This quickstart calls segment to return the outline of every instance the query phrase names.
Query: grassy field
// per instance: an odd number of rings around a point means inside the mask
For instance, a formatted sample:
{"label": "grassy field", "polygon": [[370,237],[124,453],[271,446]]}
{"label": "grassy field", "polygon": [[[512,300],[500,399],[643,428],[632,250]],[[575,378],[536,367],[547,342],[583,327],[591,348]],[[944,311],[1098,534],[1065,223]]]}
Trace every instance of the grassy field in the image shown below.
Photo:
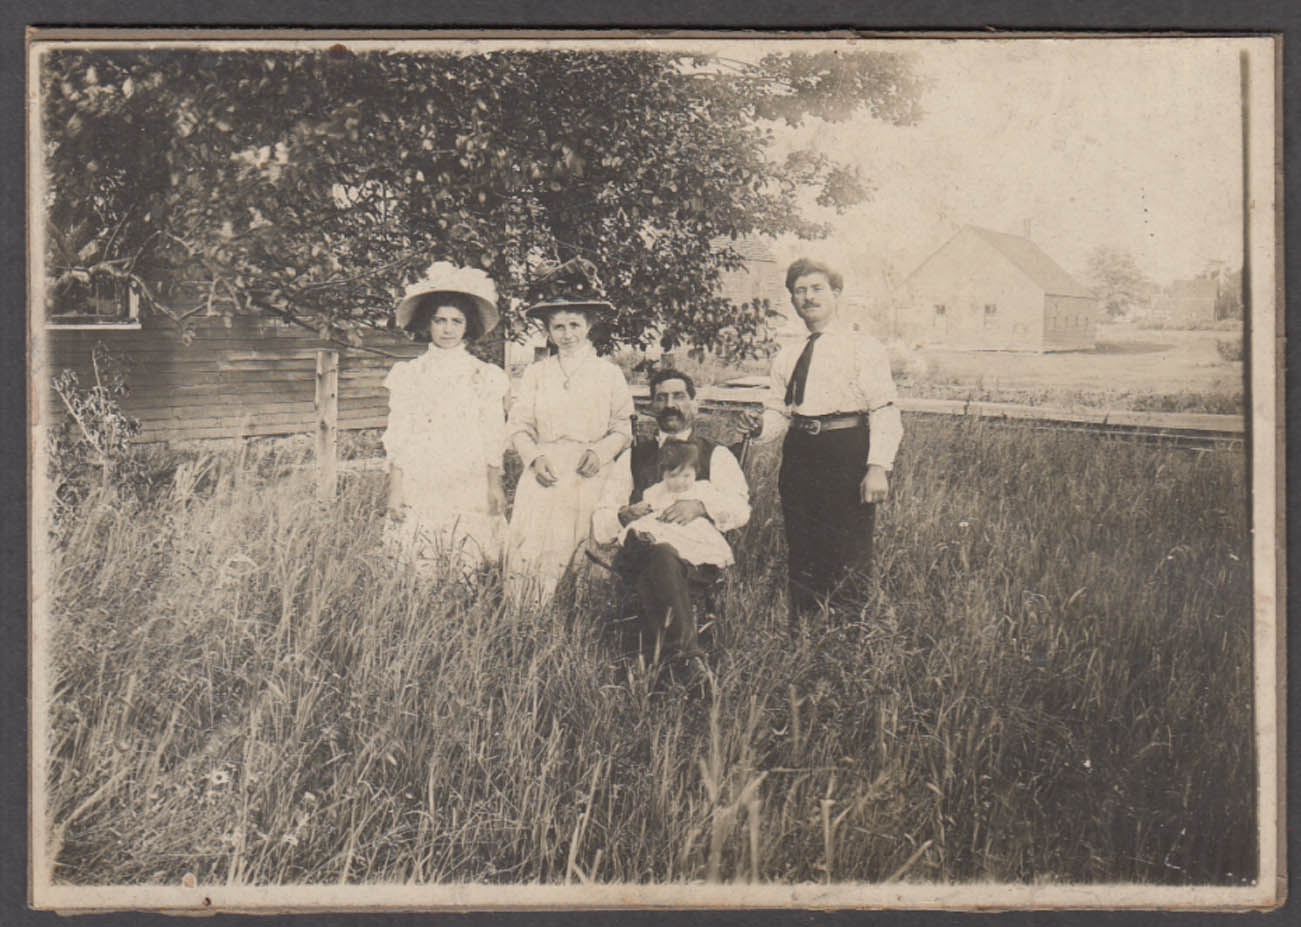
{"label": "grassy field", "polygon": [[1243,374],[1240,325],[1238,330],[1150,330],[1124,323],[1100,324],[1097,345],[1093,351],[1044,353],[923,349],[898,372],[900,391],[911,396],[1012,402],[1060,408],[1243,414]]}
{"label": "grassy field", "polygon": [[540,613],[500,606],[497,581],[436,583],[389,564],[379,546],[383,476],[349,475],[334,506],[313,504],[310,470],[284,475],[284,451],[252,449],[241,463],[190,453],[155,499],[136,508],[92,498],[67,528],[52,559],[52,694],[47,778],[55,880],[70,883],[266,883],[384,880],[512,882],[726,880],[796,881],[913,879],[1240,884],[1255,877],[1255,832],[1248,548],[1242,454],[1133,445],[1082,434],[1033,433],[975,423],[910,420],[890,499],[878,516],[878,587],[860,620],[834,629],[815,619],[792,640],[785,625],[783,552],[771,451],[751,461],[756,501],[712,643],[711,675],[698,685],[619,658],[599,594]]}

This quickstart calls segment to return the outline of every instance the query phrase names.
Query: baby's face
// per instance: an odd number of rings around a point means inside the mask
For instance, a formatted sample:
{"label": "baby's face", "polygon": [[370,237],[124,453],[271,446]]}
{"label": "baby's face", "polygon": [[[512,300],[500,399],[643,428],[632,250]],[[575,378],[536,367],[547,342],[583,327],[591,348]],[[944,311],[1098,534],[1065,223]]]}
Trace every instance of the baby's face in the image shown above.
{"label": "baby's face", "polygon": [[685,466],[666,472],[663,477],[666,488],[670,491],[676,493],[683,492],[689,489],[696,479],[696,474],[694,468],[689,466]]}

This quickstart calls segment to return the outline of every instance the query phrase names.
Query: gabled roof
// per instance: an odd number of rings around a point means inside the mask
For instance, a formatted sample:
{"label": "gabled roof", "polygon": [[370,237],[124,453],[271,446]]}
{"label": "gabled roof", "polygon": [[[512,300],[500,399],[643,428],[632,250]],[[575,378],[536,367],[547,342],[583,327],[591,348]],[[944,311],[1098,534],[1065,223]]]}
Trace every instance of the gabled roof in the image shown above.
{"label": "gabled roof", "polygon": [[1026,237],[997,232],[969,224],[969,229],[1005,257],[1048,294],[1075,297],[1093,297],[1092,293],[1081,284],[1032,241]]}
{"label": "gabled roof", "polygon": [[966,225],[921,263],[909,275],[909,279],[916,275],[937,256],[944,251],[953,240],[965,234],[974,236],[994,249],[1017,268],[1047,294],[1091,298],[1093,294],[1028,238],[998,232],[972,225]]}

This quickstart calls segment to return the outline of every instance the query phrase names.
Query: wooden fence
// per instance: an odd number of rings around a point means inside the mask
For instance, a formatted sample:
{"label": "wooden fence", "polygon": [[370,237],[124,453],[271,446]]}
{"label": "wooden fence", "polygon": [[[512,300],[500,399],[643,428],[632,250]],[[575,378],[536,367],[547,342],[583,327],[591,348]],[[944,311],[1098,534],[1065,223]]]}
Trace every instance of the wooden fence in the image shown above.
{"label": "wooden fence", "polygon": [[[341,353],[309,331],[237,317],[227,326],[221,318],[199,319],[195,338],[186,345],[168,325],[153,319],[140,329],[43,330],[38,355],[51,375],[63,369],[75,370],[83,386],[94,382],[91,358],[95,343],[102,342],[110,353],[126,359],[129,393],[122,401],[123,412],[141,423],[140,442],[244,437],[312,432],[317,423],[315,375],[320,350],[333,351],[336,358],[338,427],[346,430],[384,427],[388,412],[387,395],[381,383],[395,360],[417,356],[424,348],[399,336],[377,331],[368,334],[366,343],[373,351],[348,350]],[[58,401],[47,396],[43,407],[51,420],[63,414]]]}
{"label": "wooden fence", "polygon": [[[123,403],[125,413],[141,422],[141,441],[313,434],[322,499],[334,498],[338,482],[338,431],[385,427],[389,400],[381,382],[396,360],[417,356],[424,347],[378,331],[369,341],[385,353],[336,349],[307,332],[273,331],[243,319],[227,327],[219,320],[207,320],[191,346],[180,345],[174,333],[151,329],[128,331],[60,331],[47,338],[45,362],[50,371],[71,367],[88,383],[91,353],[97,340],[132,361],[127,377],[132,391]],[[1240,445],[1245,441],[1244,419],[1239,416],[1163,413],[1059,410],[1011,404],[900,397],[899,406],[906,415],[968,416],[998,423],[1057,429],[1080,429],[1096,433],[1197,446]],[[702,387],[697,398],[705,413],[760,409],[767,390],[753,379],[738,386]],[[643,411],[649,404],[648,386],[634,385],[633,396]],[[381,461],[353,461],[345,469],[376,467]],[[46,408],[57,415],[57,403],[47,401]]]}

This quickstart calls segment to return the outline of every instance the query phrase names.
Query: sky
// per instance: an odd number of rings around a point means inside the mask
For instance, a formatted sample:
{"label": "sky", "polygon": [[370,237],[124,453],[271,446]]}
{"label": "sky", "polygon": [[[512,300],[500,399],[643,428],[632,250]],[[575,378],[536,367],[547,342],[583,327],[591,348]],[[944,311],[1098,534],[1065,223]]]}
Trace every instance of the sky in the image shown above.
{"label": "sky", "polygon": [[1241,259],[1241,114],[1237,43],[1220,39],[965,40],[892,42],[886,47],[907,52],[926,83],[919,123],[899,128],[864,118],[845,124],[816,124],[781,133],[780,150],[803,144],[858,165],[877,186],[872,199],[844,216],[821,212],[837,228],[830,242],[814,246],[783,241],[780,252],[810,251],[857,266],[876,288],[902,278],[965,223],[1021,235],[1028,219],[1032,238],[1066,269],[1079,275],[1093,247],[1103,243],[1132,252],[1142,270],[1159,283],[1195,274],[1216,258],[1237,267]]}

